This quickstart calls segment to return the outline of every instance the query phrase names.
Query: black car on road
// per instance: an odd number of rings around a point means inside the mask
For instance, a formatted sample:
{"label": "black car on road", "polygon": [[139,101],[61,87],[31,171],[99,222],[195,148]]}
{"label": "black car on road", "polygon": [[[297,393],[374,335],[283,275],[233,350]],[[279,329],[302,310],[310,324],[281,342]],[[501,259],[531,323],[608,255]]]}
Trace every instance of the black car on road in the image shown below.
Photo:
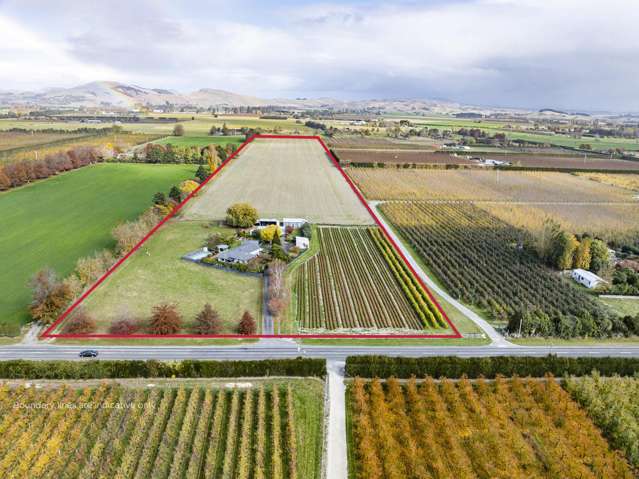
{"label": "black car on road", "polygon": [[98,356],[98,351],[94,350],[84,350],[79,353],[79,357],[84,358],[93,358]]}

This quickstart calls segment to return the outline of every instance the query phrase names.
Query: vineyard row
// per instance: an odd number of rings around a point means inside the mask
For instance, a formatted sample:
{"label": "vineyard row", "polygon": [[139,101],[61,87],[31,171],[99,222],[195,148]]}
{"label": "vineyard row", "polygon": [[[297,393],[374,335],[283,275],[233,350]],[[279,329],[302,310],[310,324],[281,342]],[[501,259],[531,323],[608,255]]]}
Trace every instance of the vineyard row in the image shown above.
{"label": "vineyard row", "polygon": [[444,318],[415,278],[378,229],[374,228],[350,228],[319,227],[316,234],[320,252],[309,259],[296,270],[293,287],[297,299],[296,314],[302,328],[315,329],[395,329],[416,330],[446,328]]}
{"label": "vineyard row", "polygon": [[[132,389],[104,385],[97,388],[87,388],[80,391],[64,387],[47,391],[22,388],[14,390],[5,387],[0,390],[0,471],[2,478],[52,478],[106,477],[119,479],[134,478],[230,478],[298,478],[297,437],[302,435],[297,429],[293,388],[276,386],[244,390],[206,389],[202,388]],[[20,405],[44,404],[48,407],[14,407]]]}

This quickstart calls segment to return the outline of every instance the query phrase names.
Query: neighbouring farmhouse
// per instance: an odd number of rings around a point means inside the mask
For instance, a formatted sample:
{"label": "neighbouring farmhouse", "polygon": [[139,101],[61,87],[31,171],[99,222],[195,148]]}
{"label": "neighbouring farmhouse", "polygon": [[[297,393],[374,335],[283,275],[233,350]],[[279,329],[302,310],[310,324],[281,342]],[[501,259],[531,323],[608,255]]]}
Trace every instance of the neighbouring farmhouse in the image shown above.
{"label": "neighbouring farmhouse", "polygon": [[308,249],[310,245],[310,239],[302,236],[297,236],[295,239],[295,246],[300,249]]}
{"label": "neighbouring farmhouse", "polygon": [[217,255],[217,260],[225,263],[234,264],[246,264],[250,261],[258,256],[262,252],[262,248],[261,248],[258,240],[244,240],[238,247],[225,249]]}
{"label": "neighbouring farmhouse", "polygon": [[590,289],[595,288],[606,281],[591,272],[580,268],[571,270],[571,275],[572,279],[586,287]]}

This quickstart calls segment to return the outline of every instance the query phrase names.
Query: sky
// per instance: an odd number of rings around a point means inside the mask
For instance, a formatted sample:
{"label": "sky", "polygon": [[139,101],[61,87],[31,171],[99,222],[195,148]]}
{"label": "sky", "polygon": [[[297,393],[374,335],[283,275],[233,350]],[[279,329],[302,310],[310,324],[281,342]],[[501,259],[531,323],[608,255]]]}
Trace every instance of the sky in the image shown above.
{"label": "sky", "polygon": [[639,0],[460,0],[319,2],[300,0],[258,1],[76,0],[0,0],[0,90],[34,90],[52,87],[69,87],[93,81],[108,80],[186,92],[206,87],[269,98],[326,97],[345,99],[419,98],[448,100],[477,105],[566,109],[588,111],[639,111]]}

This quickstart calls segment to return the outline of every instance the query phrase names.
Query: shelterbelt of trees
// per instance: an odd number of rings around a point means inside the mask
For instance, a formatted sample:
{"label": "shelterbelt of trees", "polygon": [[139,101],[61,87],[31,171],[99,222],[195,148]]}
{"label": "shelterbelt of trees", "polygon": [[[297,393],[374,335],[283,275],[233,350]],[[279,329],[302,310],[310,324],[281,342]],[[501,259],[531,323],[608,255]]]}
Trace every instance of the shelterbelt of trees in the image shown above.
{"label": "shelterbelt of trees", "polygon": [[83,167],[93,163],[101,162],[115,153],[115,150],[104,147],[99,148],[91,147],[78,147],[66,151],[48,155],[41,160],[25,160],[12,163],[0,167],[0,191],[6,190],[17,187],[64,172]]}

